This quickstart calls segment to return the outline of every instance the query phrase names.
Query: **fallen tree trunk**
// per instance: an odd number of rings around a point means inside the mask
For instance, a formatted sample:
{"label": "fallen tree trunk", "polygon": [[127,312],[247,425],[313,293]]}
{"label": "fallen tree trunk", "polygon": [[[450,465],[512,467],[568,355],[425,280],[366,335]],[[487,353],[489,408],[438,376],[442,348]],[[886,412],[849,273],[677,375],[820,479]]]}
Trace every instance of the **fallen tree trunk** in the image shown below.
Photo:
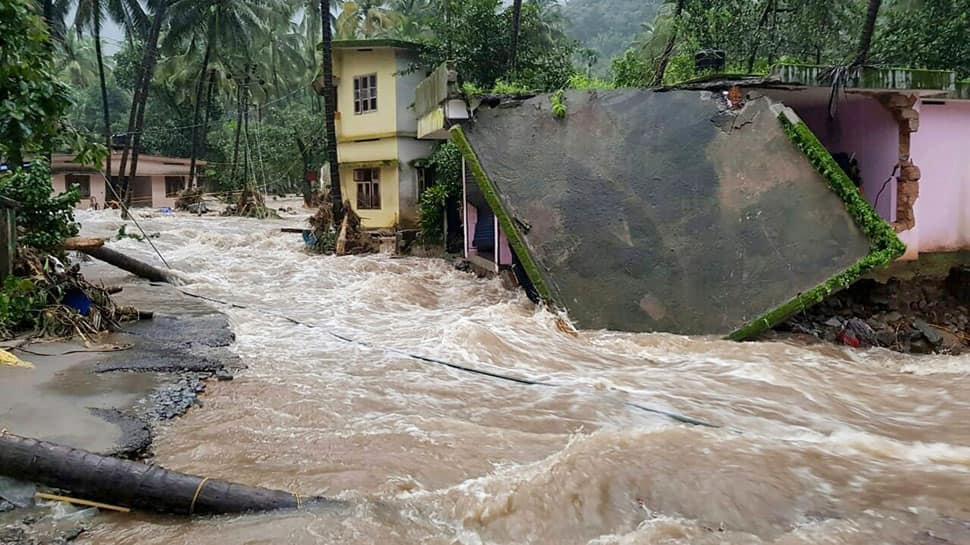
{"label": "fallen tree trunk", "polygon": [[72,237],[65,239],[63,244],[65,250],[72,251],[84,251],[89,249],[102,247],[105,243],[105,239],[85,237]]}
{"label": "fallen tree trunk", "polygon": [[75,497],[139,510],[188,515],[197,514],[226,514],[301,508],[305,504],[338,503],[319,497],[306,498],[287,492],[243,485],[170,471],[160,467],[122,459],[98,455],[82,450],[5,433],[0,436],[0,475],[69,491]]}
{"label": "fallen tree trunk", "polygon": [[99,247],[89,247],[80,249],[86,254],[143,278],[153,281],[173,284],[178,284],[178,278],[176,274],[153,266],[137,260],[105,246]]}

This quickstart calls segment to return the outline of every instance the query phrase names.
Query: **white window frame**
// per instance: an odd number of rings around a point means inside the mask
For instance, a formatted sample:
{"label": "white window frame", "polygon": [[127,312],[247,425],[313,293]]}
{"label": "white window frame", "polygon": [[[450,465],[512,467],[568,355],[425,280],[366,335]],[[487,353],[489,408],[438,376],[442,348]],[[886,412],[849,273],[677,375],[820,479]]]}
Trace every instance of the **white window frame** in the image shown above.
{"label": "white window frame", "polygon": [[354,75],[353,82],[354,114],[360,115],[377,112],[378,108],[377,81],[377,73],[355,76]]}

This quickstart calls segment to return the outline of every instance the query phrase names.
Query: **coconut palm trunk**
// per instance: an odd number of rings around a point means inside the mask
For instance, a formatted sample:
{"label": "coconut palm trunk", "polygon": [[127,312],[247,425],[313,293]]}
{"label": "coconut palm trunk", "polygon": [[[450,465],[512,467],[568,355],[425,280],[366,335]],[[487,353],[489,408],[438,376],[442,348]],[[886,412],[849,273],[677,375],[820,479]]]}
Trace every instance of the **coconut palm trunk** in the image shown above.
{"label": "coconut palm trunk", "polygon": [[332,46],[332,33],[330,21],[330,0],[320,0],[322,35],[322,71],[325,102],[325,113],[327,156],[330,170],[331,186],[331,202],[335,225],[343,220],[343,204],[340,181],[335,124],[335,110],[336,94],[333,83]]}
{"label": "coconut palm trunk", "polygon": [[862,66],[867,63],[875,28],[876,21],[881,6],[882,0],[868,0],[866,16],[859,43],[857,54],[853,62],[853,66]]}
{"label": "coconut palm trunk", "polygon": [[673,20],[673,27],[669,38],[661,55],[653,78],[650,84],[651,88],[662,84],[668,66],[677,40],[677,29],[676,24],[683,12],[686,0],[677,0]]}
{"label": "coconut palm trunk", "polygon": [[[212,41],[211,36],[207,40],[198,82],[197,83],[191,135],[190,176],[190,186],[194,188],[197,184],[196,169],[196,165],[199,147],[198,142],[199,124],[200,112],[202,107],[206,76],[208,72],[208,67],[211,56],[211,47]],[[202,137],[205,138],[206,132],[202,132]]]}
{"label": "coconut palm trunk", "polygon": [[522,0],[514,0],[512,18],[512,31],[510,57],[510,68],[514,75],[516,66],[516,60],[520,29],[521,21]]}
{"label": "coconut palm trunk", "polygon": [[[142,90],[132,147],[132,159],[129,177],[129,181],[134,182],[140,152],[141,138],[144,127],[144,120],[148,97],[158,57],[158,43],[162,24],[166,16],[170,1],[163,0],[156,12],[147,46],[146,54],[143,60],[143,67]],[[125,202],[126,206],[130,205],[131,195],[131,183],[126,188]]]}
{"label": "coconut palm trunk", "polygon": [[[131,187],[137,168],[137,162],[142,131],[144,124],[144,112],[157,58],[157,46],[162,25],[167,13],[169,1],[162,1],[156,11],[145,47],[140,74],[133,96],[125,147],[123,151],[118,172],[122,182],[122,198],[126,211],[130,201]],[[124,176],[130,154],[131,158],[130,175]]]}
{"label": "coconut palm trunk", "polygon": [[101,24],[100,17],[95,17],[93,24],[93,34],[98,70],[100,88],[102,103],[103,125],[105,144],[108,151],[106,158],[106,171],[110,179],[112,170],[111,151],[111,130],[110,115],[105,73],[103,56],[101,43],[100,28]]}
{"label": "coconut palm trunk", "polygon": [[215,89],[217,74],[216,70],[210,70],[208,76],[208,89],[206,94],[204,119],[202,126],[202,131],[201,154],[204,155],[207,151],[207,136],[209,128],[212,106],[212,99]]}
{"label": "coconut palm trunk", "polygon": [[761,40],[761,35],[768,22],[769,17],[774,9],[774,0],[768,0],[765,4],[764,8],[760,17],[756,31],[754,31],[752,48],[746,64],[749,75],[753,70],[754,65],[757,59]]}
{"label": "coconut palm trunk", "polygon": [[234,139],[234,148],[232,166],[232,171],[231,179],[235,187],[236,175],[239,163],[239,158],[240,142],[242,126],[242,84],[237,84],[237,102],[236,106],[237,110],[237,114]]}

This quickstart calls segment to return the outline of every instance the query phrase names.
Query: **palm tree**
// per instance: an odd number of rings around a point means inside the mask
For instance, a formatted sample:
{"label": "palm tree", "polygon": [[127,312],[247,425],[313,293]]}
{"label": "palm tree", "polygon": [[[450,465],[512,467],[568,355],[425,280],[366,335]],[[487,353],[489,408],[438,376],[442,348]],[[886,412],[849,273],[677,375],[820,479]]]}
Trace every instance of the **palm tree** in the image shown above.
{"label": "palm tree", "polygon": [[41,0],[40,5],[42,12],[43,18],[50,31],[52,41],[56,42],[64,39],[66,35],[66,20],[72,4],[72,0]]}
{"label": "palm tree", "polygon": [[[267,98],[274,94],[276,99],[280,99],[285,91],[298,88],[307,88],[315,78],[320,67],[315,63],[315,53],[309,58],[306,54],[311,48],[300,24],[292,23],[294,12],[281,5],[267,19],[266,29],[253,45],[253,57],[259,59],[263,59],[267,77]],[[311,43],[314,47],[318,43],[319,32],[313,38]]]}
{"label": "palm tree", "polygon": [[562,5],[556,0],[527,0],[526,4],[532,6],[536,15],[538,25],[544,42],[551,46],[565,37],[565,30],[568,26],[568,22],[562,12]]}
{"label": "palm tree", "polygon": [[[126,211],[130,201],[131,191],[131,183],[135,176],[140,150],[141,136],[144,125],[144,119],[148,96],[157,60],[157,49],[162,28],[166,21],[170,4],[170,0],[158,0],[149,3],[154,9],[152,22],[146,42],[138,81],[135,87],[129,119],[126,143],[120,160],[119,175],[122,179],[123,192],[122,197]],[[127,178],[124,173],[130,154],[131,158],[130,172]]]}
{"label": "palm tree", "polygon": [[443,16],[441,2],[434,0],[393,0],[390,4],[390,9],[398,14],[398,23],[385,34],[389,37],[411,41],[429,41],[435,37],[430,27],[430,22],[432,18]]}
{"label": "palm tree", "polygon": [[867,63],[877,17],[881,6],[882,0],[868,0],[867,7],[866,18],[863,27],[856,56],[852,64],[854,66],[862,66]]}
{"label": "palm tree", "polygon": [[150,17],[139,0],[106,0],[105,8],[109,17],[124,29],[126,37],[130,45],[134,45],[135,37],[144,39],[148,34],[150,29],[151,23]]}
{"label": "palm tree", "polygon": [[663,51],[660,56],[658,64],[652,80],[649,85],[653,87],[661,85],[675,45],[676,44],[677,34],[676,22],[682,15],[686,1],[684,0],[676,0],[673,16],[674,25]]}
{"label": "palm tree", "polygon": [[[102,103],[103,125],[103,133],[106,148],[111,151],[111,131],[108,95],[105,73],[104,60],[101,44],[101,30],[102,24],[106,17],[107,5],[106,0],[79,0],[75,17],[75,27],[80,34],[85,28],[91,31],[94,43]],[[110,152],[106,159],[106,170],[110,173],[112,169]]]}
{"label": "palm tree", "polygon": [[195,92],[191,133],[190,173],[192,186],[196,186],[196,164],[198,156],[200,115],[202,108],[206,77],[213,52],[219,49],[234,51],[250,51],[259,34],[265,29],[264,20],[268,15],[264,3],[256,0],[173,0],[171,28],[164,45],[168,48],[187,41],[192,45],[203,42],[204,48],[201,64],[196,73]]}
{"label": "palm tree", "polygon": [[338,39],[349,39],[374,37],[388,35],[403,22],[403,17],[383,0],[359,0],[355,1],[343,1],[342,8],[336,22],[336,35]]}
{"label": "palm tree", "polygon": [[515,73],[516,56],[517,52],[521,20],[522,0],[514,0],[513,4],[512,21],[512,30],[510,57],[510,69],[513,74]]}
{"label": "palm tree", "polygon": [[67,33],[56,45],[58,61],[58,71],[61,80],[77,87],[87,87],[93,83],[98,76],[94,45],[92,40],[81,37],[74,33]]}
{"label": "palm tree", "polygon": [[320,0],[320,8],[322,36],[322,63],[323,91],[325,99],[325,118],[327,146],[327,157],[329,164],[331,180],[331,203],[335,222],[341,222],[343,218],[342,197],[341,193],[335,124],[335,105],[336,93],[333,85],[332,46],[332,35],[330,17],[330,0]]}

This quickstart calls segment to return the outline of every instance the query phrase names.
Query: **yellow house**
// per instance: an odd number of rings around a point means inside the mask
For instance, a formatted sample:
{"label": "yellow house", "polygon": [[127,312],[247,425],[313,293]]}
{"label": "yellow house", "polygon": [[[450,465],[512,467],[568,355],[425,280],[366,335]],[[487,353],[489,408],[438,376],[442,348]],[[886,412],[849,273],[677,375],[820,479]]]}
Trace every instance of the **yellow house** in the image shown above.
{"label": "yellow house", "polygon": [[435,142],[417,140],[417,116],[414,110],[415,90],[426,74],[413,68],[417,60],[417,45],[408,42],[386,39],[333,41],[334,82],[336,89],[336,126],[338,158],[342,193],[361,217],[364,228],[416,227],[418,221],[417,206],[420,193],[430,181],[423,168],[416,163],[431,154]]}

